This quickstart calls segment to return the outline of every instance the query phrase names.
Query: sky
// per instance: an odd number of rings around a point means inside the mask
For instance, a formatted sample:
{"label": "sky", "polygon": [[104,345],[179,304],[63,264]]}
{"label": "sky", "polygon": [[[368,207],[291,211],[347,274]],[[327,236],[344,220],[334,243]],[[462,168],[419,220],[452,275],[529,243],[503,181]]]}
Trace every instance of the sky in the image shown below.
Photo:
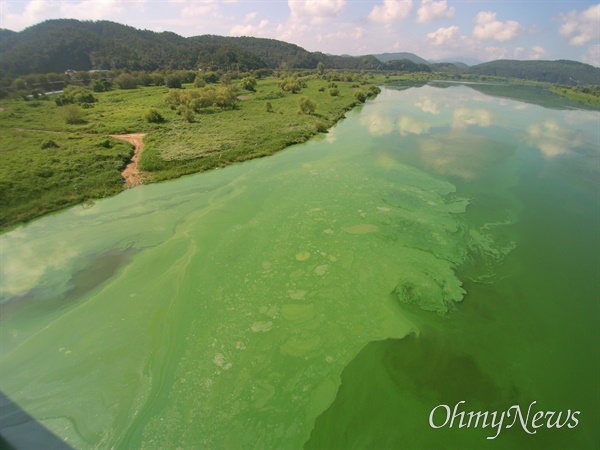
{"label": "sky", "polygon": [[273,38],[296,44],[308,50],[336,54],[364,55],[391,52],[411,52],[430,60],[459,57],[486,61],[498,59],[571,59],[600,67],[600,3],[582,0],[459,0],[138,0],[0,0],[0,27],[18,31],[47,19],[60,18],[73,18],[81,20],[110,20],[142,29],[173,32],[183,36],[208,34]]}

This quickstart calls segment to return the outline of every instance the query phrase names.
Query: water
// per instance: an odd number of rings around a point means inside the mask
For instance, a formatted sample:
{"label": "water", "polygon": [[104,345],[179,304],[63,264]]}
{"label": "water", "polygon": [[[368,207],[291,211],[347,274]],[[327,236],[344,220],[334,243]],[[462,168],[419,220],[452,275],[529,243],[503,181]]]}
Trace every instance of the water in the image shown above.
{"label": "water", "polygon": [[[386,89],[376,100],[355,111],[327,135],[270,157],[167,183],[132,189],[85,210],[79,206],[1,235],[1,389],[46,426],[77,448],[302,448],[531,448],[598,447],[599,374],[598,112],[569,109],[569,102],[520,100],[493,89],[494,97],[464,86]],[[532,436],[517,425],[490,441],[491,428],[430,428],[429,413],[438,404],[454,405],[463,399],[467,410],[504,411],[516,403],[525,409],[536,400],[534,411],[581,411],[576,428],[541,428]]]}

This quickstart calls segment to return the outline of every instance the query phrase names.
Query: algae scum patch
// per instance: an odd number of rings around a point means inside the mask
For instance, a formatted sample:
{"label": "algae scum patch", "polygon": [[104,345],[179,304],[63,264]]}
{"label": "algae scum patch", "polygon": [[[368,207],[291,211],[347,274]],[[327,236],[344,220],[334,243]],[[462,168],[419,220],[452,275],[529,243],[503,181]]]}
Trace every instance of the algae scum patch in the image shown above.
{"label": "algae scum patch", "polygon": [[[354,418],[347,411],[365,404],[365,396],[340,383],[372,372],[389,390],[389,399],[417,398],[420,412],[427,408],[418,392],[446,392],[443,377],[428,372],[425,354],[443,354],[443,339],[456,337],[457,323],[464,323],[471,289],[464,284],[495,287],[500,265],[518,246],[515,228],[521,207],[513,192],[522,163],[517,136],[498,144],[502,130],[468,111],[481,109],[481,95],[464,88],[438,90],[428,87],[403,91],[386,90],[359,112],[353,112],[326,136],[266,158],[163,184],[139,187],[98,203],[91,209],[73,208],[0,236],[2,259],[1,301],[15,303],[20,296],[32,302],[77,297],[57,311],[14,309],[1,328],[2,390],[44,424],[75,447],[164,448],[300,448],[334,440]],[[494,378],[478,352],[462,344],[436,367],[464,378],[455,391],[478,385],[483,405],[493,396],[511,399],[511,384]],[[448,143],[458,143],[466,128],[479,137],[468,142],[492,142],[492,155],[470,152],[468,181],[457,157],[447,157],[451,150],[430,145],[439,134]],[[369,421],[356,425],[356,446],[386,447],[386,431]],[[421,427],[423,440],[394,438],[393,445],[436,443]],[[496,99],[489,98],[489,117],[506,107]],[[411,359],[404,368],[397,345],[376,342],[398,342]],[[113,259],[120,264],[112,271],[105,266]],[[427,340],[400,338],[422,334]],[[384,397],[372,385],[365,390]],[[394,404],[384,406],[393,418]],[[95,283],[93,267],[101,268]]]}

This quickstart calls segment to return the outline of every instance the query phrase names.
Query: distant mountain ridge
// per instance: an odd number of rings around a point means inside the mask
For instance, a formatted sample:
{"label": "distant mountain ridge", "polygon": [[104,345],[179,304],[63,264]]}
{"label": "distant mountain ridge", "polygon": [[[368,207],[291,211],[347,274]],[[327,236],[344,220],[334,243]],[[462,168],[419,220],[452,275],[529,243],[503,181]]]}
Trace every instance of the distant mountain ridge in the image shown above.
{"label": "distant mountain ridge", "polygon": [[406,52],[398,52],[396,53],[385,53],[372,55],[382,62],[386,62],[394,60],[398,60],[407,59],[417,64],[428,64],[430,62],[412,53]]}
{"label": "distant mountain ridge", "polygon": [[564,84],[600,84],[600,69],[576,61],[523,61],[499,60],[468,67],[464,64],[446,62],[432,63],[412,53],[404,52],[357,56],[335,55],[308,51],[297,45],[273,39],[250,37],[233,37],[206,35],[186,38],[171,32],[158,32],[143,30],[109,21],[80,21],[72,19],[55,19],[43,22],[19,32],[0,29],[0,78],[8,78],[35,73],[63,72],[67,70],[117,69],[136,70],[218,69],[247,71],[265,68],[315,69],[320,62],[327,69],[354,70],[384,70],[408,72],[423,72],[439,71],[520,78]]}

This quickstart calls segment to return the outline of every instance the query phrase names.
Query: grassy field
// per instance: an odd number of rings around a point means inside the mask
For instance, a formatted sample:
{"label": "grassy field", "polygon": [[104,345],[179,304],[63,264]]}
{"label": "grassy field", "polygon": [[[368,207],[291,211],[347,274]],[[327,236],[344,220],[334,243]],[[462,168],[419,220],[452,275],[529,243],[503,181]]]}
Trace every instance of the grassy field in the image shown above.
{"label": "grassy field", "polygon": [[[169,89],[165,87],[140,87],[130,90],[115,90],[93,94],[99,100],[86,109],[78,108],[78,123],[67,124],[69,107],[57,106],[52,95],[45,100],[7,100],[0,102],[0,188],[0,229],[4,230],[19,223],[68,206],[115,194],[124,189],[120,173],[133,154],[132,145],[109,137],[110,134],[147,133],[140,166],[146,172],[146,182],[161,181],[253,158],[269,155],[292,144],[302,142],[319,132],[325,131],[357,103],[355,91],[369,87],[362,82],[335,82],[339,92],[336,96],[329,95],[329,81],[321,79],[309,79],[299,93],[293,94],[280,89],[276,77],[258,80],[255,92],[238,89],[239,101],[234,109],[202,108],[190,118],[163,102]],[[302,96],[308,97],[318,104],[313,114],[300,114],[297,100]],[[163,123],[150,123],[144,118],[151,109],[157,110],[164,119]],[[382,80],[366,80],[372,85]],[[269,112],[265,106],[268,101],[271,107]],[[194,89],[192,85],[186,85],[184,89]]]}

